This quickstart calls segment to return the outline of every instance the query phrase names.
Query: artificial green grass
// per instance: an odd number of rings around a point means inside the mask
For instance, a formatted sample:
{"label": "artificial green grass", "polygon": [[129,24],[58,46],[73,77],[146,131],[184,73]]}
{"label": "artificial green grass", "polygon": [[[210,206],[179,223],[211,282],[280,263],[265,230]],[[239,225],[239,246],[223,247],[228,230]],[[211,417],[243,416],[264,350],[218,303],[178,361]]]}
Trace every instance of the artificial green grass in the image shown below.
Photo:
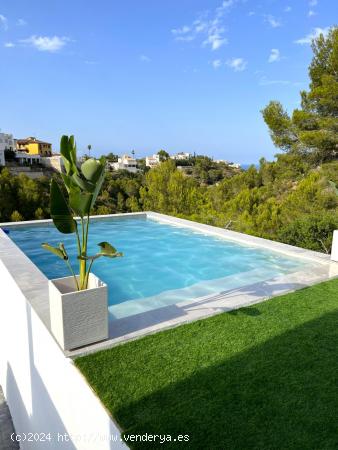
{"label": "artificial green grass", "polygon": [[238,450],[258,449],[263,450],[278,449],[321,450],[338,448],[338,280],[333,280],[261,303],[252,307],[222,314],[77,359],[76,363],[103,402],[127,435],[147,433],[169,435],[173,439],[180,435],[189,435],[189,441],[159,443],[141,442],[127,443],[133,448],[176,448]]}

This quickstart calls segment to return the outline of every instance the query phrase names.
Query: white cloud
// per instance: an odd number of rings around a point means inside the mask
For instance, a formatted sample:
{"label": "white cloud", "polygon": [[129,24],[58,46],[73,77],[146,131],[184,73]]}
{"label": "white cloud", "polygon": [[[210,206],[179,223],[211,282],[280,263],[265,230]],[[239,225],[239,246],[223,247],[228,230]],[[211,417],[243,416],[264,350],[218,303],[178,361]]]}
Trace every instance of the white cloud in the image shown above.
{"label": "white cloud", "polygon": [[24,19],[20,18],[17,20],[17,25],[19,26],[23,26],[27,25],[27,23]]}
{"label": "white cloud", "polygon": [[202,38],[202,46],[209,47],[213,52],[227,43],[227,39],[224,35],[226,30],[224,26],[224,17],[231,7],[235,5],[238,0],[225,0],[211,13],[207,11],[201,14],[189,25],[185,25],[179,28],[172,29],[171,31],[177,41],[182,41],[187,42],[192,41],[198,38]]}
{"label": "white cloud", "polygon": [[312,8],[317,6],[318,5],[318,1],[316,0],[310,0],[308,4],[309,4],[308,18],[309,17],[311,17],[316,15],[316,13]]}
{"label": "white cloud", "polygon": [[8,28],[8,21],[7,19],[4,15],[0,14],[0,28],[4,28],[2,29],[7,30]]}
{"label": "white cloud", "polygon": [[222,64],[221,60],[219,59],[214,60],[212,62],[212,66],[215,68],[213,69],[218,69]]}
{"label": "white cloud", "polygon": [[200,20],[202,19],[198,19],[193,22],[194,30],[195,33],[201,33],[207,29],[207,22]]}
{"label": "white cloud", "polygon": [[255,12],[253,11],[249,11],[248,16],[250,16],[250,17],[255,15]]}
{"label": "white cloud", "polygon": [[143,54],[142,53],[139,57],[140,61],[145,62],[150,62],[151,60],[149,57]]}
{"label": "white cloud", "polygon": [[277,49],[271,49],[271,51],[269,57],[268,62],[271,63],[275,62],[280,61],[281,57],[280,55],[280,51]]}
{"label": "white cloud", "polygon": [[274,16],[270,15],[265,15],[265,20],[272,28],[276,28],[281,26],[281,24]]}
{"label": "white cloud", "polygon": [[265,77],[262,77],[259,82],[259,85],[263,86],[274,85],[278,84],[281,85],[288,85],[292,83],[288,80],[270,80]]}
{"label": "white cloud", "polygon": [[322,33],[325,37],[328,34],[330,27],[323,28],[317,27],[313,29],[313,31],[304,37],[299,39],[295,41],[293,41],[297,44],[303,45],[307,45],[312,43],[312,40],[318,38]]}
{"label": "white cloud", "polygon": [[276,85],[285,85],[300,86],[304,84],[303,82],[297,82],[299,81],[293,82],[294,81],[280,79],[272,80],[268,79],[266,76],[262,76],[259,81],[259,85],[263,86]]}
{"label": "white cloud", "polygon": [[179,41],[188,42],[194,40],[196,36],[195,30],[190,27],[191,26],[184,25],[183,27],[171,30],[172,34],[175,36],[175,40]]}
{"label": "white cloud", "polygon": [[207,38],[203,41],[203,45],[205,46],[210,45],[212,51],[219,49],[222,46],[227,43],[227,39],[222,36],[222,34],[224,31],[224,29],[220,29],[216,27],[217,28],[214,28],[209,30]]}
{"label": "white cloud", "polygon": [[285,6],[284,12],[291,12],[292,9],[291,6],[287,6],[286,8]]}
{"label": "white cloud", "polygon": [[64,47],[69,40],[69,38],[65,37],[54,36],[50,37],[46,36],[38,36],[34,35],[26,39],[20,40],[21,43],[31,46],[35,48],[40,51],[52,52],[56,52]]}
{"label": "white cloud", "polygon": [[245,70],[247,63],[243,58],[232,58],[225,63],[236,72]]}
{"label": "white cloud", "polygon": [[187,35],[185,36],[177,36],[176,39],[177,41],[188,42],[192,41],[194,40],[196,36],[194,35]]}
{"label": "white cloud", "polygon": [[216,14],[214,18],[206,23],[204,30],[206,37],[201,45],[206,46],[210,46],[211,50],[213,51],[218,49],[222,46],[228,42],[224,35],[225,29],[222,23],[221,19],[225,11],[224,7],[220,7],[216,9]]}
{"label": "white cloud", "polygon": [[5,48],[11,48],[15,47],[15,44],[12,42],[6,42],[4,45]]}
{"label": "white cloud", "polygon": [[180,35],[188,33],[191,30],[190,27],[185,25],[185,26],[182,27],[177,29],[172,29],[172,33],[175,35]]}
{"label": "white cloud", "polygon": [[236,0],[224,0],[220,6],[216,8],[216,17],[220,18],[221,17],[222,17],[227,10],[232,6],[235,4]]}

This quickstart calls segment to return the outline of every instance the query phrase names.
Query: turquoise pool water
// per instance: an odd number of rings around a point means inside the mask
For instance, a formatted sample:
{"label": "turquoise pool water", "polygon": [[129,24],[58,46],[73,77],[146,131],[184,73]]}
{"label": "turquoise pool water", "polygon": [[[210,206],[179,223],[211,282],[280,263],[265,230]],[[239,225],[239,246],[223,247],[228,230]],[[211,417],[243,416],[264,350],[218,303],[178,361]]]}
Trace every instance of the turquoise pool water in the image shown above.
{"label": "turquoise pool water", "polygon": [[[184,228],[161,223],[154,220],[139,218],[107,219],[92,221],[90,231],[89,250],[91,255],[97,251],[96,243],[106,240],[124,253],[125,257],[112,260],[103,257],[94,263],[93,272],[108,285],[110,312],[115,319],[128,316],[203,296],[237,288],[299,270],[306,265],[302,260],[287,257],[281,254],[239,244]],[[70,256],[75,258],[76,246],[74,235],[61,235],[50,223],[39,226],[15,227],[10,229],[9,236],[49,279],[70,275],[63,261],[41,248],[41,242],[57,245],[60,241],[64,243]]]}

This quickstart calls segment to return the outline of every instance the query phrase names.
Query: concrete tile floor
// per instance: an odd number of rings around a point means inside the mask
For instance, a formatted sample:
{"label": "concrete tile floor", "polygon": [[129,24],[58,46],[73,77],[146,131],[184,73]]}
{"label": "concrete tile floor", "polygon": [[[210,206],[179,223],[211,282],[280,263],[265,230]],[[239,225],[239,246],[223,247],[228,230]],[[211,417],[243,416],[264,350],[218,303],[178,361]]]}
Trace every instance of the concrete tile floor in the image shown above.
{"label": "concrete tile floor", "polygon": [[15,432],[12,421],[10,413],[1,388],[0,386],[0,450],[15,450],[19,449],[19,444],[11,439],[11,434]]}

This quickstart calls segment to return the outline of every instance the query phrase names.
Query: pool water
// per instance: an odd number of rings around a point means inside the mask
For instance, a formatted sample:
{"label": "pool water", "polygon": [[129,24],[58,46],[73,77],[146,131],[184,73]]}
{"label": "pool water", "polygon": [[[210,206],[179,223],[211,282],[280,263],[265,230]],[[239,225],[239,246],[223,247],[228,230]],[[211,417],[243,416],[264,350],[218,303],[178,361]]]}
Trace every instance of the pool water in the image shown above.
{"label": "pool water", "polygon": [[[124,257],[115,259],[101,258],[93,263],[93,272],[108,285],[110,314],[117,319],[174,304],[248,285],[300,270],[307,265],[304,261],[267,250],[240,244],[182,227],[166,224],[142,217],[130,218],[93,220],[90,225],[89,254],[94,254],[100,249],[95,245],[103,240],[109,242],[119,250],[124,253]],[[69,272],[64,262],[42,248],[40,243],[47,242],[52,245],[63,242],[76,270],[76,244],[75,235],[65,235],[58,232],[51,223],[37,226],[14,227],[10,229],[9,236],[49,279],[68,276]]]}

